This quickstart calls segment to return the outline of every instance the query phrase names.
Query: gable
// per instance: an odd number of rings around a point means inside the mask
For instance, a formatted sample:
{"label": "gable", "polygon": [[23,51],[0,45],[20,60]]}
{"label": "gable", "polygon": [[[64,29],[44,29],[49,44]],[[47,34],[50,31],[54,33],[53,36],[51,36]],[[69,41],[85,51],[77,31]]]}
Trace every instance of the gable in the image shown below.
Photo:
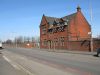
{"label": "gable", "polygon": [[78,38],[76,39],[83,38],[89,38],[91,36],[87,33],[90,32],[91,32],[91,28],[89,24],[82,13],[80,12],[82,11],[78,11],[76,14],[76,16],[70,21],[69,30],[70,33],[69,33],[72,38]]}
{"label": "gable", "polygon": [[91,28],[88,22],[84,16],[81,12],[78,12],[76,17],[78,28],[80,32],[85,33],[90,32]]}
{"label": "gable", "polygon": [[44,15],[43,14],[42,19],[40,25],[41,26],[42,25],[46,25],[48,23]]}

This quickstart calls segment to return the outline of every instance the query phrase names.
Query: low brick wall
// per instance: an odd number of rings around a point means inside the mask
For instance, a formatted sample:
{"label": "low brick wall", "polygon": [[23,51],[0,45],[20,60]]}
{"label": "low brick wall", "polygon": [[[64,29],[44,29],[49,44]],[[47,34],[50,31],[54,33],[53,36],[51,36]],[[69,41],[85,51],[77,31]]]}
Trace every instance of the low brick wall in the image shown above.
{"label": "low brick wall", "polygon": [[91,50],[90,45],[90,41],[70,41],[68,47],[69,51],[70,50],[76,51],[74,50],[81,51],[90,51]]}
{"label": "low brick wall", "polygon": [[100,48],[100,40],[94,40],[93,45],[94,50],[95,52],[97,48]]}
{"label": "low brick wall", "polygon": [[[70,41],[69,44],[68,48],[69,50],[73,50],[76,51],[74,50],[83,51],[89,51],[90,53],[91,49],[90,42],[89,40],[86,40],[82,41]],[[100,40],[94,40],[93,43],[93,49],[95,52],[97,48],[100,48]]]}
{"label": "low brick wall", "polygon": [[[64,47],[65,48],[59,47],[55,48],[57,47],[54,48],[50,48],[53,50],[53,49],[60,50],[65,50],[78,51],[85,51],[90,52],[91,50],[90,41],[89,40],[86,40],[82,41],[72,41],[66,42],[66,48]],[[38,48],[40,47],[35,44],[30,43],[29,45],[28,45],[24,43],[22,44],[16,44],[18,45],[14,44],[5,44],[2,46],[9,47],[17,47],[30,48]],[[96,51],[97,48],[100,48],[100,40],[94,40],[93,43],[93,47],[94,49],[92,50]],[[47,47],[45,48],[43,49],[50,49]]]}

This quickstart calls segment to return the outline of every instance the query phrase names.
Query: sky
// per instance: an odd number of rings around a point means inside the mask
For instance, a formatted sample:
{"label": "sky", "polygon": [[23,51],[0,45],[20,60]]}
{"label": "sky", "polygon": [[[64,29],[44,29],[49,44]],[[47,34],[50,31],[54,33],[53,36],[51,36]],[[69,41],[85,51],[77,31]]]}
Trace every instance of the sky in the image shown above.
{"label": "sky", "polygon": [[[81,7],[81,10],[84,15],[89,23],[91,24],[93,35],[94,37],[98,35],[100,35],[100,23],[99,25],[100,19],[100,1],[98,0],[0,0],[0,39],[3,40],[12,39],[19,36],[22,36],[35,37],[40,35],[39,27],[42,17],[43,13],[44,14],[47,16],[57,17],[59,18],[76,12],[76,9],[78,5]],[[92,7],[92,20],[91,22],[90,11],[90,7]]]}

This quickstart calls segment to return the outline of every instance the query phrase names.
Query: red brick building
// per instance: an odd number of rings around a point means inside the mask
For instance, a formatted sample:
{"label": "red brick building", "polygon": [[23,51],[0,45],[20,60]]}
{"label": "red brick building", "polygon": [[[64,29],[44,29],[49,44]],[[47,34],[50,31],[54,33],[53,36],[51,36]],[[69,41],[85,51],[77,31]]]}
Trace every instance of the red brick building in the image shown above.
{"label": "red brick building", "polygon": [[[88,46],[86,50],[89,50],[90,46],[89,48],[89,44],[88,42],[90,39],[91,35],[87,34],[90,32],[91,32],[91,27],[88,22],[84,16],[81,11],[81,9],[78,5],[77,10],[75,13],[68,15],[64,17],[58,18],[54,17],[50,17],[43,15],[40,25],[40,48],[55,49],[65,49],[74,50],[76,49],[81,50],[85,50],[85,46],[83,46],[82,45],[82,42],[84,45],[84,41],[86,46],[86,42],[88,45]],[[82,47],[80,47],[78,46],[81,45]],[[79,48],[76,48],[77,47]]]}

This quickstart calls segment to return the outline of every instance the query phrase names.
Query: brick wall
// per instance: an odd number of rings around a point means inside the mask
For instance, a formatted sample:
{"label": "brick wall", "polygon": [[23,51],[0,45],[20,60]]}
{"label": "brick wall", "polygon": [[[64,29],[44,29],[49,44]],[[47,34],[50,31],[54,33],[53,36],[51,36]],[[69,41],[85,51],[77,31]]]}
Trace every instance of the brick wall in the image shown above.
{"label": "brick wall", "polygon": [[83,41],[70,41],[69,44],[68,48],[69,50],[78,51],[90,51],[91,50],[90,45],[90,41],[85,40]]}
{"label": "brick wall", "polygon": [[100,48],[100,40],[94,40],[93,45],[94,50],[95,52],[97,48]]}
{"label": "brick wall", "polygon": [[[91,50],[90,41],[89,40],[86,40],[82,41],[72,41],[68,42],[69,46],[68,44],[68,50],[77,51],[86,51],[90,52]],[[93,49],[95,52],[97,48],[100,48],[100,40],[94,40],[93,43]]]}

